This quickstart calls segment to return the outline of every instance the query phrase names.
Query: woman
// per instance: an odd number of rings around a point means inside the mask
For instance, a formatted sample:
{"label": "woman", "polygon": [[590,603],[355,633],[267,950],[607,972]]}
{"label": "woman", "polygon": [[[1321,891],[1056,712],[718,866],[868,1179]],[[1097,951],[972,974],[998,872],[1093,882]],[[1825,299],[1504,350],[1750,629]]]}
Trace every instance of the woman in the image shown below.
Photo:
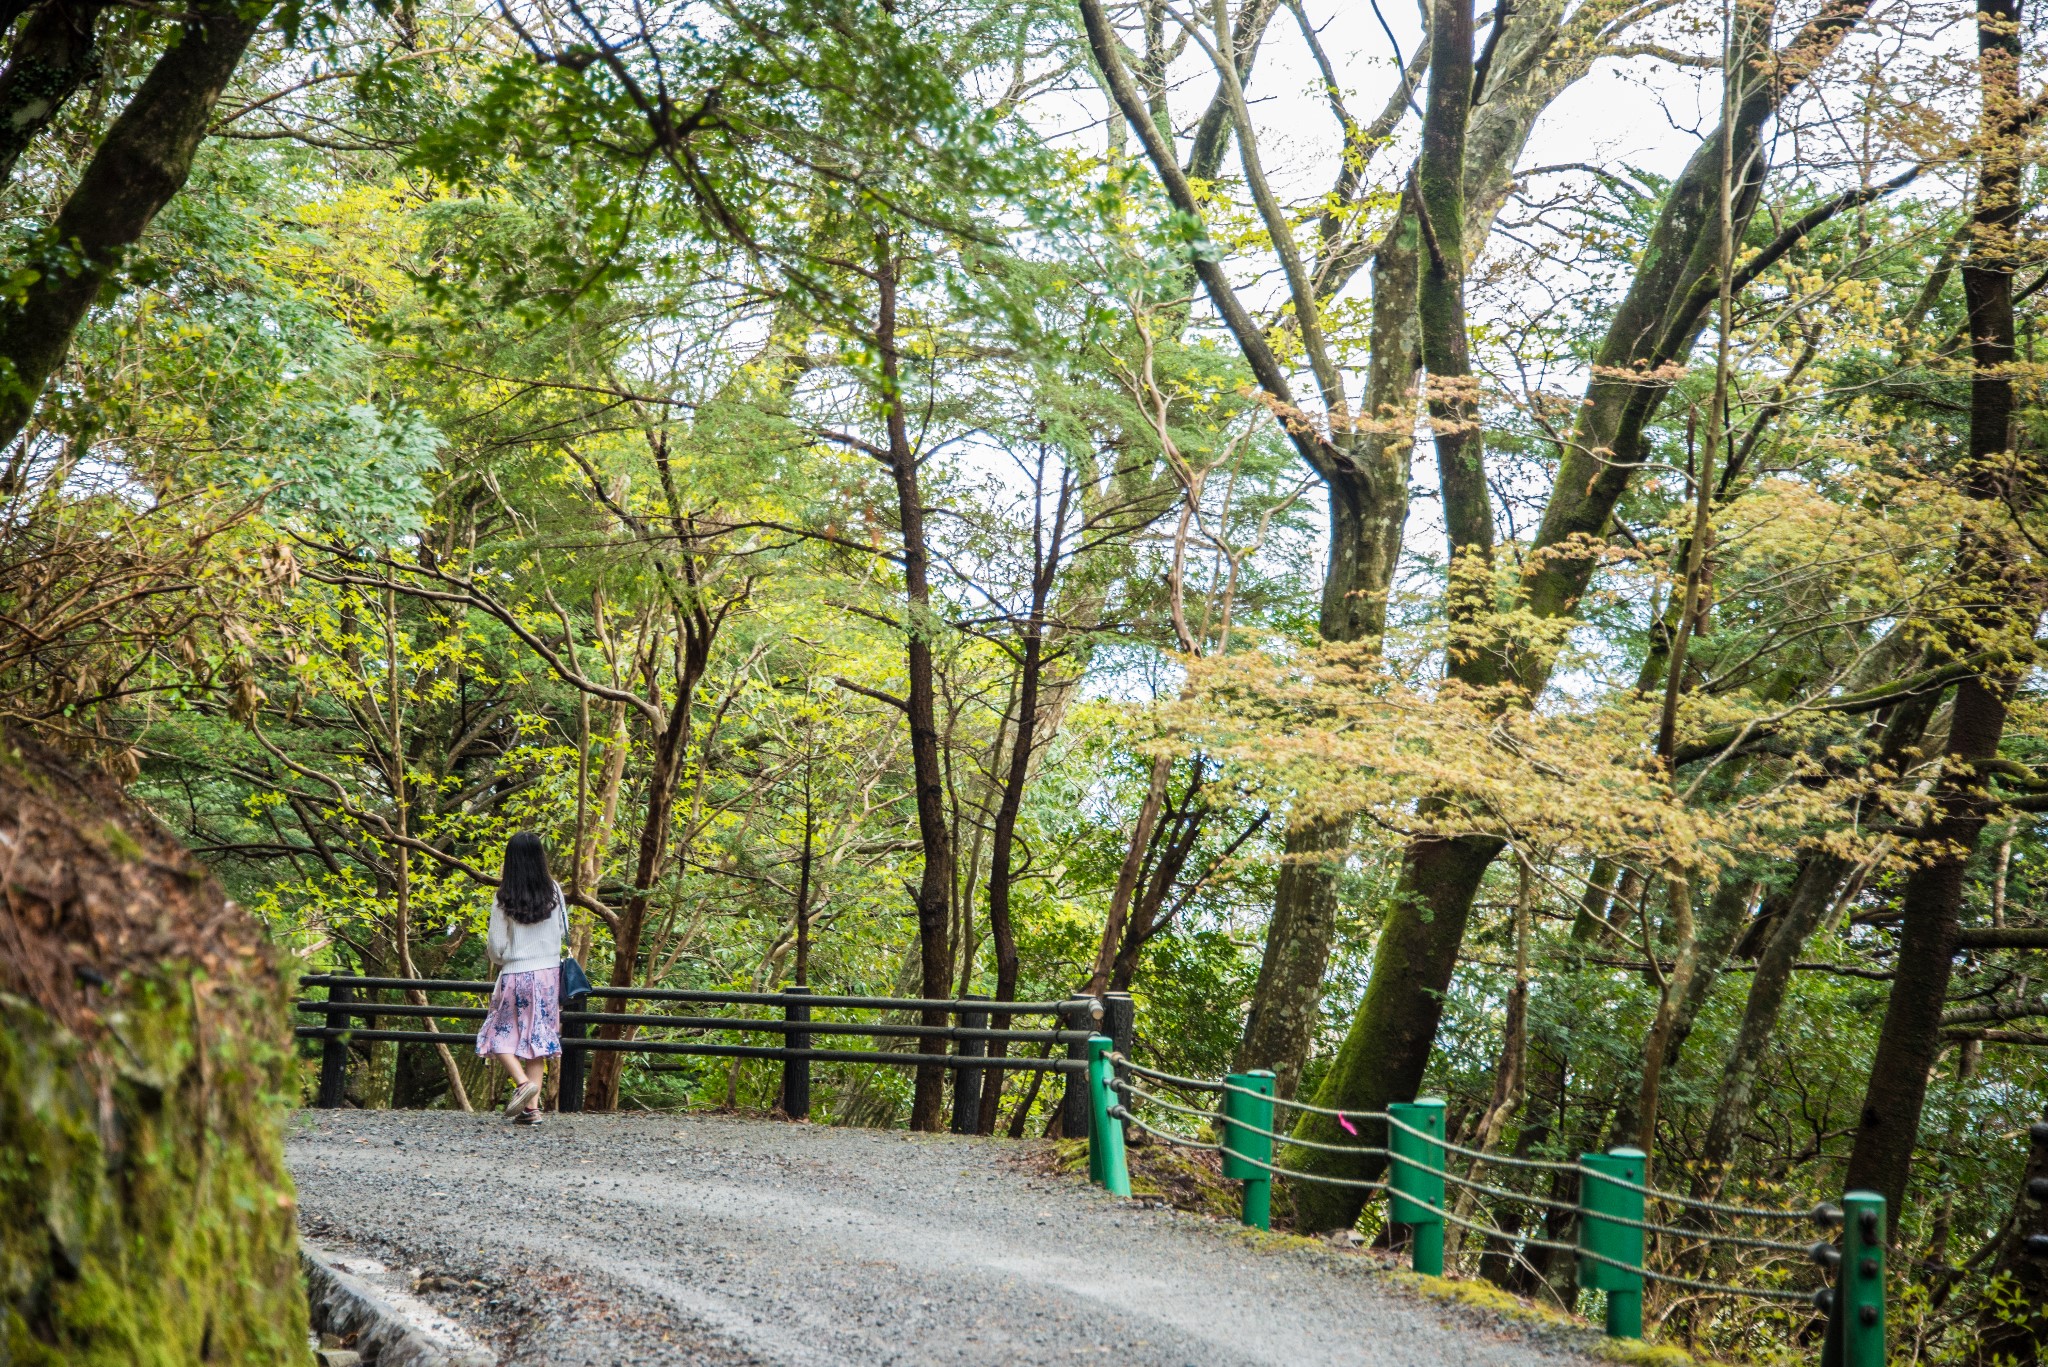
{"label": "woman", "polygon": [[477,1037],[477,1054],[498,1060],[516,1085],[504,1113],[527,1125],[540,1124],[539,1098],[546,1059],[560,1055],[560,960],[567,914],[560,888],[549,873],[544,846],[534,833],[521,831],[508,840],[486,938],[487,955],[497,974],[490,1008]]}

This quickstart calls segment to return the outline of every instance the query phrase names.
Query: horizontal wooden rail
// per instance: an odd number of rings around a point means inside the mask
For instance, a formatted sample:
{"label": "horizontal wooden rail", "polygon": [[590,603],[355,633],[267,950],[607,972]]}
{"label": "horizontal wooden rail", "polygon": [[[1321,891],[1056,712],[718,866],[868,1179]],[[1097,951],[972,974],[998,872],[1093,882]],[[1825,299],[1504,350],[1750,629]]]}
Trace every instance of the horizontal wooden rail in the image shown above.
{"label": "horizontal wooden rail", "polygon": [[[934,999],[851,996],[806,995],[805,1000],[814,1007],[903,1011],[944,1010],[950,1012],[976,1011],[995,1016],[1059,1014],[1068,1002],[999,1002],[982,999]],[[791,994],[683,989],[627,988],[594,985],[590,995],[611,1000],[674,1001],[742,1005],[785,1005]],[[301,986],[333,988],[337,984],[360,990],[408,990],[473,993],[487,996],[495,989],[492,981],[362,977],[318,974],[301,976]]]}
{"label": "horizontal wooden rail", "polygon": [[[750,1033],[800,1033],[878,1037],[1001,1040],[1013,1043],[1087,1043],[1089,1031],[1003,1030],[962,1026],[931,1026],[897,1023],[795,1021],[752,1017],[669,1016],[648,1014],[564,1011],[560,1017],[564,1024],[601,1025],[605,1024]],[[439,1019],[480,1020],[487,1016],[489,1008],[303,999],[293,1003],[299,1011],[359,1016],[429,1017]]]}
{"label": "horizontal wooden rail", "polygon": [[[1006,1069],[1082,1073],[1087,1063],[1063,1058],[1003,1057],[943,1054],[903,1053],[878,1050],[841,1050],[644,1040],[612,1040],[594,1038],[563,1042],[576,1050],[630,1052],[670,1055],[881,1064],[907,1066],[934,1064],[957,1069]],[[412,1043],[463,1044],[463,1036],[424,1031],[354,1029],[338,1027],[300,1026],[293,1031],[297,1037],[333,1040],[361,1040]]]}

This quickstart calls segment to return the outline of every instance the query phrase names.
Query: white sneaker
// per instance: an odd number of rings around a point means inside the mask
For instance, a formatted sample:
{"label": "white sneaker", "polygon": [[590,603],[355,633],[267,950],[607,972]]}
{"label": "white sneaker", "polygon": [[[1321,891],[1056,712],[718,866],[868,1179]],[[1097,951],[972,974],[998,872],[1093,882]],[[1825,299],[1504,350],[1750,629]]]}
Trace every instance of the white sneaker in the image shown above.
{"label": "white sneaker", "polygon": [[539,1095],[541,1090],[540,1083],[528,1082],[516,1088],[504,1106],[504,1114],[509,1117],[515,1116]]}

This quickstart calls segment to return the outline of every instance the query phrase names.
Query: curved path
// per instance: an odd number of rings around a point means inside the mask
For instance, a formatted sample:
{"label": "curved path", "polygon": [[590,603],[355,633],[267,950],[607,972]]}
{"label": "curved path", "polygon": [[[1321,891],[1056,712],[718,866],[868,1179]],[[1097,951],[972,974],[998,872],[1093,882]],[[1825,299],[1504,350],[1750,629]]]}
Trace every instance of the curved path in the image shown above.
{"label": "curved path", "polygon": [[1587,1363],[1591,1335],[1532,1326],[1421,1296],[1398,1283],[1376,1258],[1250,1237],[1216,1221],[1111,1199],[1078,1182],[1028,1172],[1014,1143],[831,1128],[712,1116],[561,1116],[536,1131],[509,1127],[496,1117],[440,1112],[302,1112],[287,1146],[306,1230],[323,1242],[409,1270],[423,1298],[479,1331],[513,1364],[770,1364],[791,1367],[1030,1367],[1091,1361],[1147,1367],[1498,1367]]}

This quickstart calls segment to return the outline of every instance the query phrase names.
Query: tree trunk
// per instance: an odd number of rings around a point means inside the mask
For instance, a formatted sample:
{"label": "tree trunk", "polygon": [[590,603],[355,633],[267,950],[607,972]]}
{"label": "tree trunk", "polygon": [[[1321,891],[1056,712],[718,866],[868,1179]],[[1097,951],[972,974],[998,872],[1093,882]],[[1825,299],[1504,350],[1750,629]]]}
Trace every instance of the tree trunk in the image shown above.
{"label": "tree trunk", "polygon": [[[879,298],[876,339],[879,354],[889,461],[897,493],[905,582],[908,689],[904,700],[911,741],[913,776],[923,867],[916,903],[923,995],[929,999],[947,998],[950,986],[948,933],[954,877],[954,848],[946,814],[944,780],[937,725],[931,635],[935,625],[930,608],[929,569],[917,458],[908,435],[897,336],[897,263],[890,234],[882,229],[876,233],[876,276]],[[944,1066],[927,1064],[916,1069],[911,1129],[934,1132],[944,1130]],[[927,1008],[921,1022],[929,1027],[946,1025],[946,1011]]]}
{"label": "tree trunk", "polygon": [[1296,822],[1283,835],[1284,862],[1279,870],[1274,904],[1245,1033],[1235,1059],[1239,1071],[1264,1068],[1276,1073],[1275,1094],[1292,1099],[1315,1034],[1320,1011],[1321,988],[1333,941],[1336,912],[1336,873],[1326,858],[1350,844],[1348,821]]}
{"label": "tree trunk", "polygon": [[[1564,1070],[1563,1059],[1540,1049],[1530,1051],[1524,1100],[1528,1108],[1511,1155],[1521,1160],[1536,1156],[1549,1139],[1562,1119]],[[1528,1296],[1545,1294],[1547,1279],[1543,1249],[1517,1245],[1519,1241],[1488,1238],[1478,1264],[1479,1276],[1516,1294]],[[1501,1200],[1492,1208],[1492,1225],[1512,1235],[1526,1228],[1540,1228],[1542,1210],[1519,1201]],[[1539,1101],[1549,1104],[1548,1112],[1538,1112],[1534,1105]]]}
{"label": "tree trunk", "polygon": [[[383,595],[388,733],[384,739],[387,761],[386,781],[394,798],[394,824],[401,841],[410,834],[411,794],[406,773],[405,691],[398,650],[396,597],[388,587]],[[395,940],[401,976],[412,980],[419,976],[411,951],[411,909],[410,852],[401,844],[392,849],[393,863]],[[445,1042],[432,1045],[443,1069],[448,1086],[462,1112],[474,1110],[454,1056]],[[410,987],[404,996],[414,1006],[429,1005],[425,991]],[[439,1025],[431,1016],[420,1020],[427,1033],[440,1034]],[[394,1108],[398,1103],[400,1068],[394,1067]]]}
{"label": "tree trunk", "polygon": [[585,843],[579,888],[593,895],[603,875],[606,856],[617,824],[619,801],[623,791],[626,762],[630,751],[629,731],[624,703],[611,702],[607,716],[606,733],[609,737],[599,786],[595,828]]}
{"label": "tree trunk", "polygon": [[0,304],[0,361],[12,370],[0,390],[0,449],[19,437],[47,380],[63,360],[76,327],[158,213],[183,186],[219,96],[271,7],[259,5],[206,4],[195,9],[176,40],[159,58],[101,142],[39,247],[39,275]]}
{"label": "tree trunk", "polygon": [[1172,766],[1171,756],[1163,755],[1153,758],[1148,777],[1148,785],[1116,882],[1091,974],[1083,989],[1083,996],[1099,997],[1107,985],[1138,888],[1139,879],[1165,799]]}
{"label": "tree trunk", "polygon": [[[1525,1048],[1526,1096],[1550,1101],[1549,1116],[1525,1125],[1517,1139],[1515,1156],[1525,1158],[1534,1154],[1567,1123],[1569,1039],[1561,1036]],[[1491,1246],[1481,1261],[1481,1275],[1519,1294],[1555,1293],[1552,1267],[1554,1250],[1527,1247],[1516,1258],[1508,1246]],[[1569,936],[1567,951],[1576,962],[1585,950],[1609,931],[1605,907],[1613,893],[1614,869],[1610,861],[1596,859]],[[1505,1202],[1495,1221],[1498,1228],[1514,1233],[1536,1217],[1532,1208],[1516,1202]],[[1558,1210],[1544,1211],[1540,1222],[1547,1239],[1569,1242],[1573,1232]],[[1552,1200],[1570,1200],[1576,1197],[1576,1175],[1552,1173],[1550,1195]]]}
{"label": "tree trunk", "polygon": [[95,41],[95,27],[104,7],[95,0],[48,0],[31,12],[9,54],[5,70],[0,72],[0,188],[7,186],[21,154],[48,125],[79,86],[102,72],[101,56]]}
{"label": "tree trunk", "polygon": [[2031,1238],[2048,1238],[2048,1201],[2031,1184],[2048,1182],[2048,1134],[2044,1134],[2044,1124],[2048,1124],[2048,1109],[2044,1109],[2034,1132],[2027,1163],[2021,1175],[2020,1187],[1991,1270],[1994,1277],[2007,1279],[2008,1295],[1985,1299],[1977,1319],[1980,1341],[1974,1367],[2041,1367],[2048,1362],[2048,1258],[2028,1246]]}
{"label": "tree trunk", "polygon": [[[1525,857],[1520,862],[1514,917],[1514,976],[1505,1007],[1500,1054],[1496,1065],[1494,1090],[1468,1145],[1487,1155],[1495,1152],[1508,1122],[1521,1106],[1526,1096],[1527,1012],[1530,976],[1529,962],[1533,888],[1530,868]],[[1453,1201],[1456,1214],[1469,1220],[1480,1194],[1470,1188],[1460,1188]],[[1446,1256],[1455,1254],[1466,1231],[1455,1226],[1446,1230]],[[1488,1165],[1474,1160],[1471,1174],[1482,1182],[1495,1175],[1484,1170]],[[1489,1240],[1486,1246],[1489,1250],[1501,1241]]]}
{"label": "tree trunk", "polygon": [[[1442,1012],[1444,987],[1450,982],[1477,885],[1503,843],[1491,837],[1417,841],[1409,850],[1360,1009],[1316,1099],[1320,1105],[1361,1110],[1383,1110],[1388,1102],[1412,1099],[1422,1080]],[[1355,1222],[1364,1199],[1359,1191],[1299,1182],[1293,1189],[1298,1227],[1308,1231],[1347,1228]],[[1375,1177],[1383,1161],[1291,1148],[1281,1165],[1337,1176]],[[1296,1133],[1329,1144],[1348,1140],[1331,1118],[1307,1113]]]}
{"label": "tree trunk", "polygon": [[1967,679],[1958,687],[1938,814],[1925,833],[1939,852],[1908,874],[1901,900],[1903,917],[1896,970],[1871,1070],[1845,1180],[1848,1187],[1875,1190],[1886,1197],[1894,1229],[1900,1218],[1929,1077],[1941,1049],[1941,1017],[1958,943],[1967,864],[1987,818],[1986,801],[1972,794],[1974,763],[1994,756],[2005,723],[2010,681]]}
{"label": "tree trunk", "polygon": [[1371,273],[1374,304],[1371,326],[1371,353],[1359,424],[1345,446],[1350,468],[1336,471],[1328,483],[1329,554],[1320,607],[1319,628],[1322,639],[1334,642],[1375,642],[1385,635],[1388,593],[1397,567],[1409,504],[1408,493],[1417,402],[1415,387],[1421,361],[1416,306],[1421,240],[1417,219],[1405,201],[1374,250]]}
{"label": "tree trunk", "polygon": [[[1036,601],[1024,644],[1009,769],[993,829],[989,889],[989,923],[995,958],[996,977],[993,996],[996,1001],[1015,1001],[1020,964],[1010,906],[1016,823],[1029,774],[1037,719],[1042,650],[1039,611],[1043,604]],[[983,1095],[977,1122],[977,1133],[994,1134],[1005,1073],[994,1070],[984,1073]],[[988,1054],[999,1059],[1007,1055],[1007,1040],[992,1040]],[[1010,1026],[1015,1022],[1005,1018],[992,1018],[993,1025]]]}
{"label": "tree trunk", "polygon": [[1722,883],[1704,909],[1695,930],[1696,951],[1694,968],[1685,992],[1681,993],[1664,1057],[1665,1068],[1674,1067],[1681,1051],[1703,1011],[1743,929],[1758,888],[1755,879],[1737,878]]}
{"label": "tree trunk", "polygon": [[[1734,118],[1702,143],[1672,186],[1634,276],[1603,338],[1570,441],[1564,444],[1551,496],[1534,538],[1538,555],[1527,556],[1521,596],[1537,617],[1569,616],[1597,566],[1596,546],[1609,534],[1613,511],[1646,457],[1645,431],[1670,388],[1670,379],[1637,380],[1629,372],[1651,373],[1688,357],[1718,290],[1716,266],[1721,253],[1719,192],[1726,140],[1736,183],[1732,216],[1737,243],[1748,228],[1768,165],[1760,134],[1786,95],[1830,54],[1864,12],[1859,0],[1830,0],[1778,54],[1766,48],[1774,6],[1747,11],[1737,60],[1760,75],[1746,84],[1733,104]],[[1546,684],[1554,658],[1547,650],[1517,655],[1515,677],[1532,696]]]}
{"label": "tree trunk", "polygon": [[1779,1019],[1796,959],[1826,913],[1849,863],[1838,856],[1816,852],[1803,860],[1784,905],[1766,939],[1753,974],[1736,1040],[1726,1061],[1705,1136],[1695,1186],[1703,1195],[1717,1189],[1749,1117],[1753,1088]]}
{"label": "tree trunk", "polygon": [[[1787,996],[1795,961],[1828,914],[1853,866],[1844,858],[1816,850],[1802,859],[1789,890],[1765,906],[1756,961],[1736,1039],[1724,1064],[1694,1180],[1694,1194],[1712,1197],[1721,1187],[1742,1132],[1750,1117],[1753,1090]],[[1901,703],[1884,722],[1877,764],[1896,770],[1908,750],[1919,746],[1941,697],[1937,691]]]}
{"label": "tree trunk", "polygon": [[[395,851],[397,944],[401,977],[418,978],[409,942],[411,928],[410,904],[409,853],[402,849]],[[452,1096],[461,1112],[469,1113],[474,1109],[456,1060],[447,1043],[432,1044]],[[427,994],[419,989],[408,989],[405,994],[408,1002],[417,1006],[429,1005]],[[406,834],[406,808],[401,801],[397,813],[400,836]],[[421,1025],[430,1033],[440,1033],[440,1027],[432,1017],[421,1019]]]}
{"label": "tree trunk", "polygon": [[[1659,1003],[1643,1045],[1643,1070],[1632,1124],[1616,1123],[1619,1135],[1635,1130],[1635,1144],[1647,1154],[1653,1154],[1661,1085],[1668,1055],[1677,1052],[1674,1036],[1680,1003],[1688,996],[1698,966],[1699,948],[1691,902],[1691,881],[1675,868],[1665,878],[1670,911],[1669,922],[1676,949],[1672,971],[1665,977]],[[1654,965],[1657,947],[1653,940],[1643,947]]]}
{"label": "tree trunk", "polygon": [[[1008,1138],[1021,1140],[1025,1135],[1031,1112],[1041,1092],[1046,1074],[1046,1070],[1031,1070],[1024,1094],[1019,1100],[1013,1111],[1005,1131]],[[1042,1050],[1041,1057],[1049,1057],[1051,1045],[1046,1045]],[[998,1095],[1001,1089],[996,1089]]]}
{"label": "tree trunk", "polygon": [[[1303,457],[1328,487],[1331,528],[1320,625],[1326,641],[1373,641],[1384,631],[1386,594],[1397,562],[1406,515],[1420,352],[1416,307],[1424,235],[1415,197],[1406,193],[1393,223],[1371,253],[1373,280],[1372,349],[1360,420],[1332,410],[1327,442],[1304,427],[1290,431]],[[1472,117],[1462,164],[1462,220],[1454,236],[1471,243],[1459,269],[1484,240],[1512,182],[1511,170],[1543,108],[1588,70],[1600,47],[1559,0],[1535,0],[1501,19],[1484,92],[1466,90],[1463,100],[1484,97]],[[1320,968],[1328,960],[1335,871],[1299,856],[1330,847],[1327,831],[1287,836],[1291,873],[1283,873],[1241,1057],[1263,1060],[1286,1077],[1297,1076],[1305,1057],[1274,1038],[1261,1022],[1311,1020],[1320,1005]],[[1081,0],[1089,41],[1110,92],[1178,210],[1198,218],[1201,211],[1187,178],[1213,179],[1228,141],[1228,78],[1205,114],[1186,171],[1173,163],[1161,103],[1148,108],[1123,69],[1117,41],[1098,0]],[[1198,261],[1195,269],[1266,388],[1282,403],[1293,403],[1260,331],[1235,303],[1220,268]],[[1320,256],[1312,272],[1315,298],[1324,302],[1342,292],[1366,256],[1325,218]],[[1271,4],[1246,6],[1234,31],[1238,83],[1246,80]],[[1333,199],[1352,204],[1359,189],[1358,161],[1367,149],[1348,145]],[[1305,1049],[1309,1033],[1289,1035]]]}
{"label": "tree trunk", "polygon": [[[1653,1135],[1663,1075],[1676,1066],[1685,1042],[1705,1004],[1741,928],[1755,885],[1753,880],[1732,877],[1719,884],[1694,924],[1678,935],[1678,951],[1643,1046],[1644,1072],[1634,1104],[1625,1106],[1615,1117],[1616,1134],[1637,1133],[1636,1141],[1648,1154],[1655,1151],[1644,1137]],[[1680,883],[1675,879],[1670,883],[1675,895]]]}
{"label": "tree trunk", "polygon": [[[1349,447],[1356,472],[1329,479],[1330,548],[1319,621],[1323,639],[1334,642],[1372,642],[1384,636],[1387,601],[1405,524],[1415,411],[1414,382],[1419,360],[1413,303],[1417,287],[1419,232],[1413,212],[1403,212],[1389,228],[1373,256],[1373,347],[1365,397],[1366,423]],[[1283,837],[1284,857],[1237,1066],[1274,1070],[1278,1095],[1292,1098],[1314,1036],[1335,925],[1337,869],[1324,857],[1349,845],[1349,822],[1291,821]]]}
{"label": "tree trunk", "polygon": [[[1474,61],[1472,10],[1460,0],[1439,0],[1432,8],[1430,84],[1420,152],[1406,202],[1414,212],[1423,246],[1417,310],[1453,571],[1449,608],[1452,617],[1470,620],[1484,608],[1457,587],[1460,561],[1491,562],[1493,531],[1469,362],[1464,310],[1464,160]],[[1477,884],[1503,843],[1499,839],[1466,837],[1413,843],[1375,953],[1372,973],[1362,1005],[1318,1099],[1319,1103],[1380,1111],[1388,1101],[1409,1098],[1420,1084]],[[1297,1221],[1306,1229],[1347,1227],[1357,1219],[1363,1193],[1302,1182],[1295,1193]],[[1333,1143],[1338,1129],[1331,1118],[1304,1112],[1296,1133]],[[1462,680],[1485,681],[1487,661],[1454,651],[1449,670]],[[1324,1152],[1309,1171],[1355,1171],[1364,1160]],[[1288,1166],[1306,1162],[1311,1150],[1289,1150]]]}
{"label": "tree trunk", "polygon": [[[1372,252],[1371,353],[1361,418],[1345,449],[1348,464],[1324,472],[1330,515],[1329,557],[1321,606],[1321,635],[1331,642],[1375,641],[1385,633],[1386,604],[1405,526],[1422,346],[1418,303],[1425,239],[1416,196],[1404,193],[1395,218]],[[1326,822],[1298,832],[1290,827],[1266,947],[1238,1066],[1271,1068],[1278,1074],[1282,1095],[1291,1095],[1310,1046],[1335,924],[1336,868],[1304,856],[1341,849],[1349,832]],[[1543,109],[1588,67],[1578,50],[1551,61],[1563,6],[1543,0],[1506,16],[1482,103],[1472,115],[1462,162],[1460,249],[1467,262],[1485,240],[1510,181],[1509,170]],[[1326,258],[1317,275],[1332,292],[1348,279],[1356,264]]]}
{"label": "tree trunk", "polygon": [[[1178,804],[1168,803],[1168,821],[1156,829],[1143,879],[1108,981],[1110,991],[1128,991],[1135,978],[1144,947],[1174,919],[1180,907],[1166,908],[1166,898],[1173,893],[1211,811],[1198,797],[1203,781],[1203,761],[1196,757],[1188,788]],[[1257,817],[1218,857],[1218,865],[1229,858],[1264,822]]]}
{"label": "tree trunk", "polygon": [[[2007,663],[1958,684],[1932,818],[1925,830],[1932,854],[1908,874],[1902,896],[1898,962],[1846,1174],[1848,1187],[1873,1189],[1887,1197],[1892,1229],[1899,1228],[1930,1073],[1941,1048],[1941,1017],[1958,941],[1967,867],[1992,808],[1976,767],[1997,754],[2019,667]],[[2013,252],[2020,217],[2025,128],[2019,86],[2019,0],[1979,0],[1980,165],[1971,246],[1962,271],[1973,368],[1966,491],[1987,506],[2027,506],[2034,491],[2005,467],[2013,444],[2014,392],[2009,368],[2014,357]],[[1958,620],[1948,627],[1951,640],[2010,646],[2032,641],[2040,610],[2037,587],[2021,582],[2015,555],[1980,530],[1965,528],[1959,553]]]}
{"label": "tree trunk", "polygon": [[[617,988],[634,986],[653,888],[662,871],[682,757],[688,745],[696,675],[686,666],[684,675],[677,680],[677,698],[666,725],[656,739],[639,842],[633,891],[618,915],[608,984]],[[584,1101],[585,1110],[600,1111],[616,1109],[625,1056],[617,1050],[592,1051]],[[599,1025],[597,1038],[626,1039],[632,1027],[618,1024]],[[610,1010],[630,1011],[627,1003],[615,1003]]]}
{"label": "tree trunk", "polygon": [[[1423,241],[1417,312],[1452,579],[1447,594],[1447,610],[1453,620],[1468,620],[1491,604],[1460,592],[1457,572],[1464,557],[1491,563],[1494,535],[1492,507],[1484,469],[1482,432],[1471,376],[1465,305],[1465,151],[1474,61],[1474,14],[1469,0],[1440,0],[1432,8],[1429,95],[1410,193]],[[1451,672],[1460,677],[1472,673],[1476,660],[1459,661],[1454,648]]]}

